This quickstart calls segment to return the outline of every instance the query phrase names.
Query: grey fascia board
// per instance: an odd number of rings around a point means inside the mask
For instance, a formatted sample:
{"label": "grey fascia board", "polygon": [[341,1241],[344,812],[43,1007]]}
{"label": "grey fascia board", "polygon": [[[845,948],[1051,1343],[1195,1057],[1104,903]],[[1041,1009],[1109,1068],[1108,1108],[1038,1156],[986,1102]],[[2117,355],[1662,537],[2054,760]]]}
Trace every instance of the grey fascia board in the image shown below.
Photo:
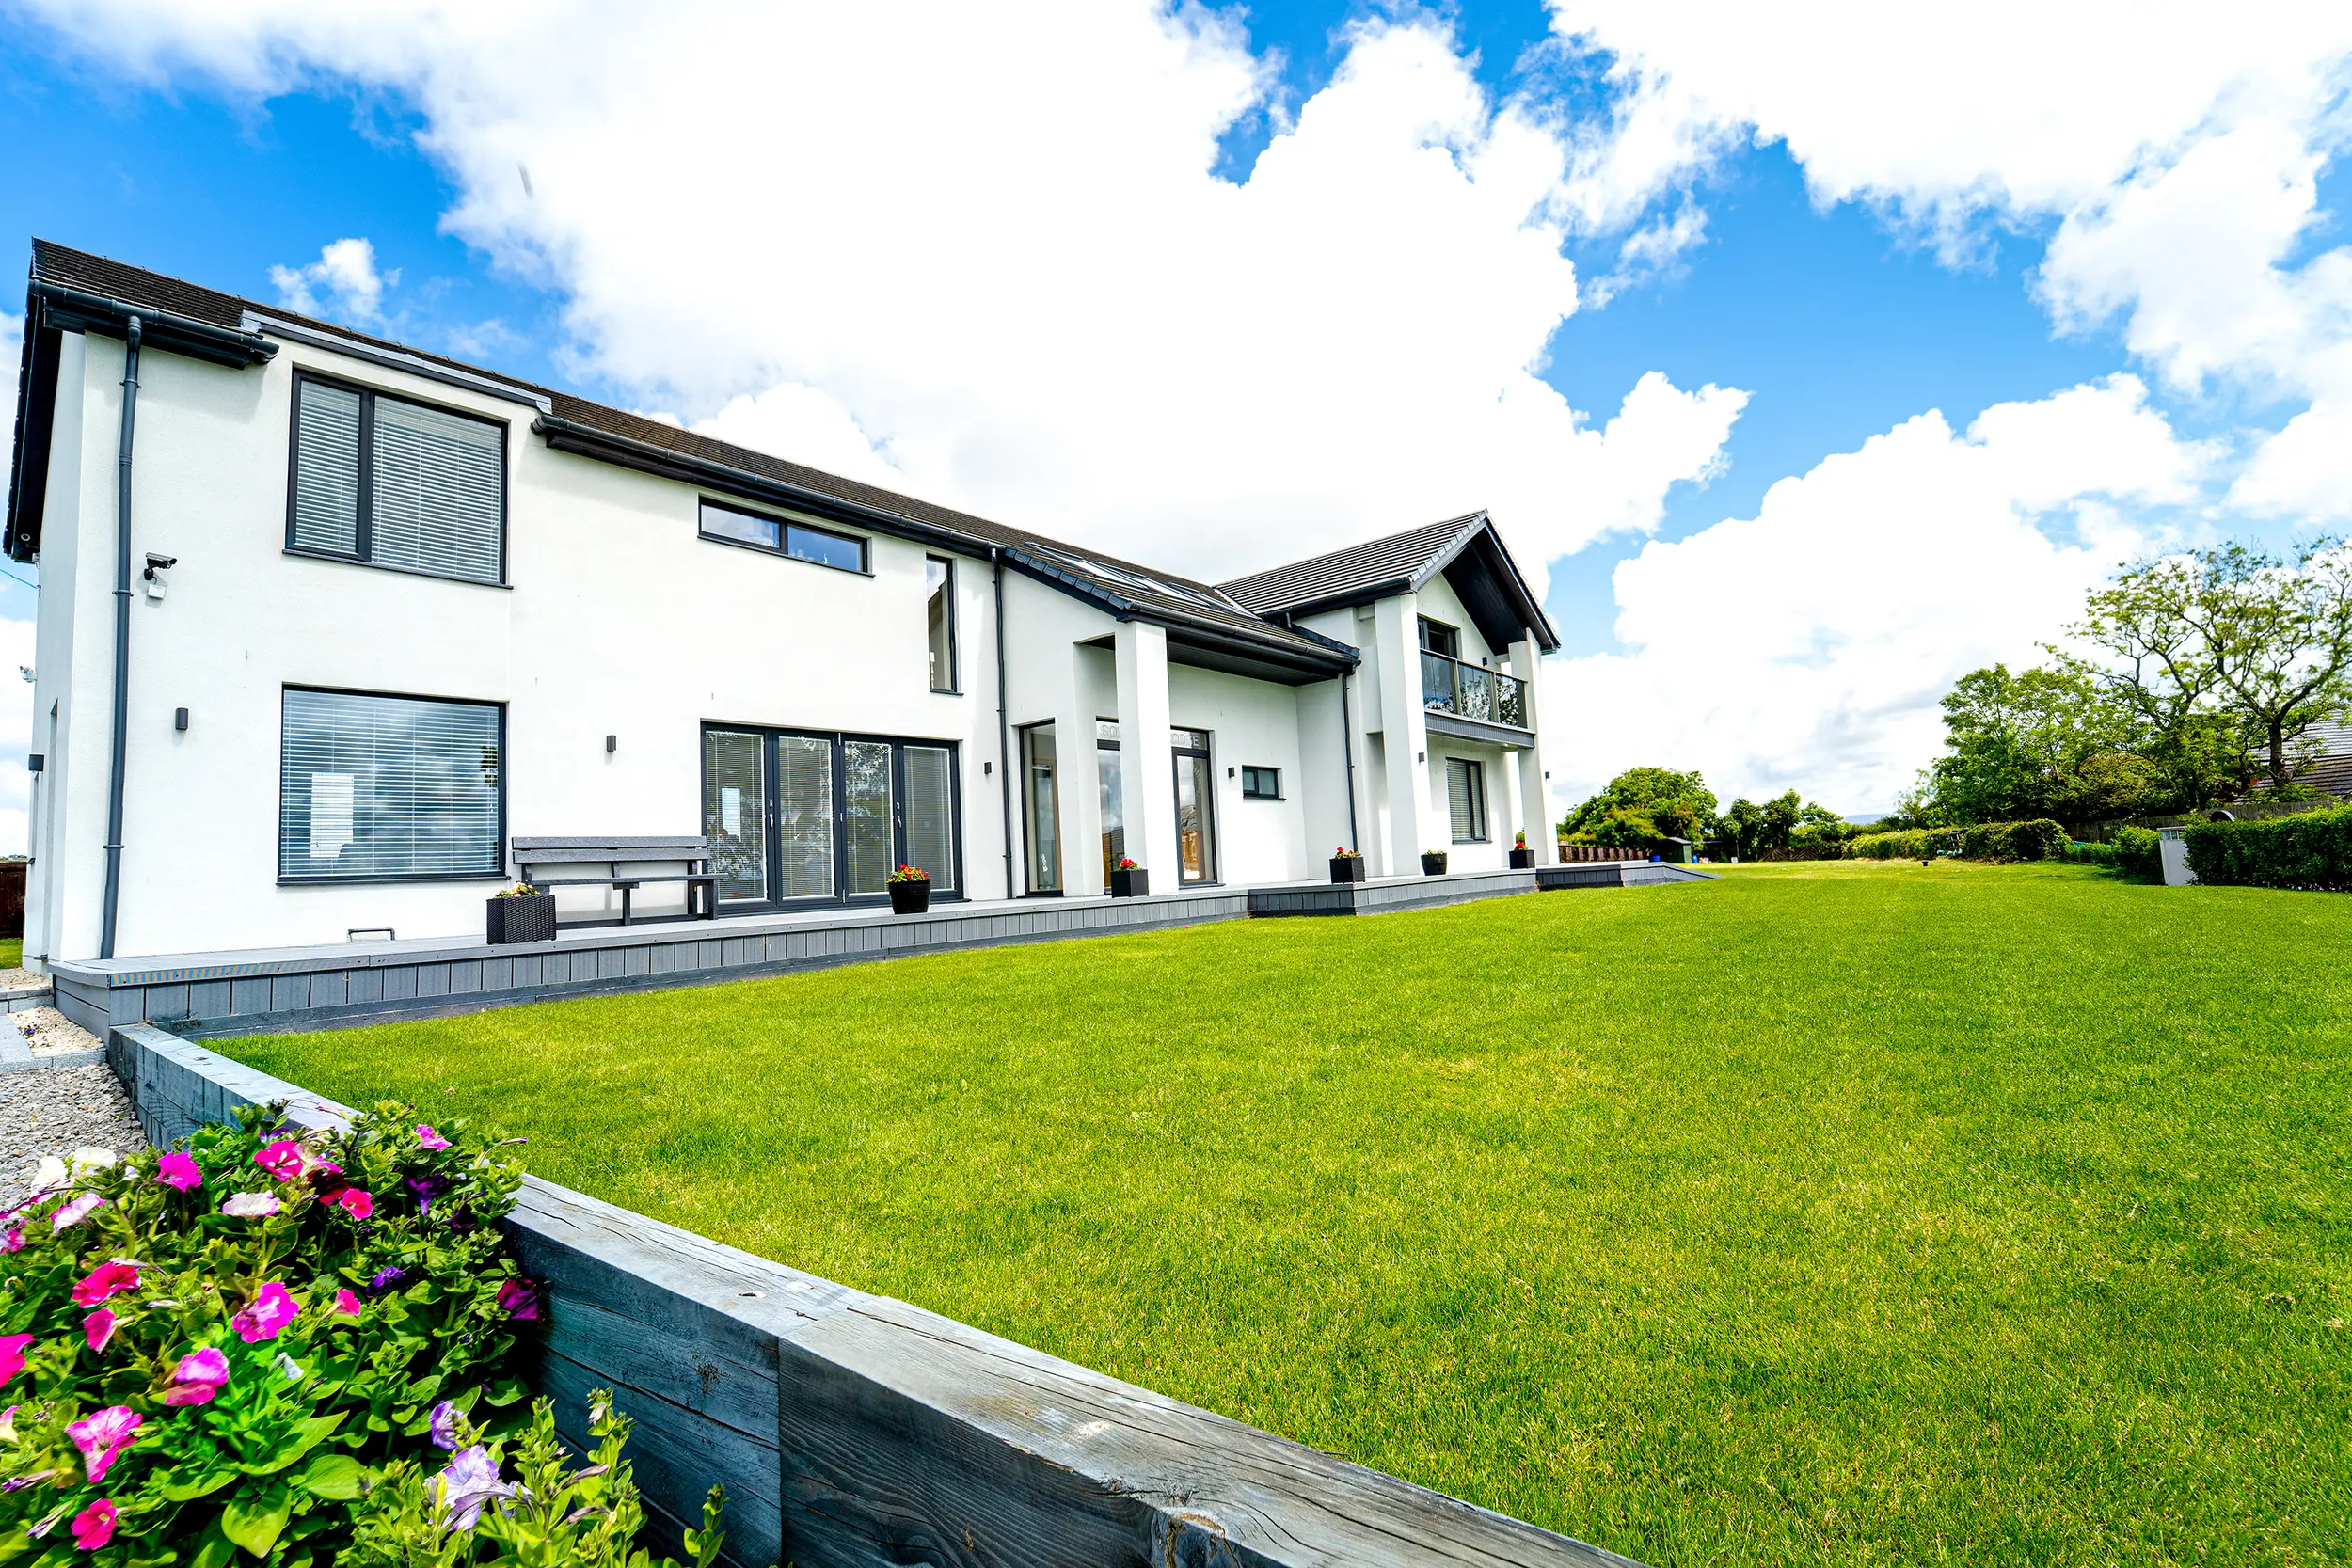
{"label": "grey fascia board", "polygon": [[[606,461],[686,483],[698,483],[764,504],[806,511],[834,521],[946,548],[977,560],[990,560],[993,552],[1011,546],[724,464],[574,421],[547,411],[536,418],[532,427],[552,449],[596,461]],[[634,455],[640,461],[628,463],[621,454]]]}
{"label": "grey fascia board", "polygon": [[1439,709],[1426,709],[1424,713],[1424,728],[1431,732],[1453,736],[1459,738],[1503,746],[1507,749],[1529,750],[1534,746],[1534,734],[1531,731],[1468,718]]}
{"label": "grey fascia board", "polygon": [[[135,315],[141,323],[143,345],[230,367],[244,368],[268,361],[276,356],[278,347],[255,334],[187,318],[156,309],[34,278],[28,291],[28,317],[24,330],[29,335],[43,325],[63,330],[98,331],[112,337],[126,336],[128,321]],[[40,304],[37,319],[29,308],[34,300]]]}
{"label": "grey fascia board", "polygon": [[336,334],[247,310],[241,318],[246,330],[322,349],[411,375],[532,407],[544,414],[551,413],[551,400],[547,394],[497,378],[439,364],[412,354],[347,339]]}
{"label": "grey fascia board", "polygon": [[1482,531],[1491,533],[1507,573],[1528,615],[1527,629],[1534,633],[1540,652],[1555,652],[1561,644],[1557,630],[1531,590],[1487,512],[1482,509],[1463,531],[1434,556],[1413,578],[1410,585],[1416,593],[1455,561]]}
{"label": "grey fascia board", "polygon": [[1471,515],[1470,522],[1446,545],[1429,558],[1409,578],[1409,587],[1417,594],[1456,559],[1481,531],[1492,527],[1488,515],[1483,509]]}

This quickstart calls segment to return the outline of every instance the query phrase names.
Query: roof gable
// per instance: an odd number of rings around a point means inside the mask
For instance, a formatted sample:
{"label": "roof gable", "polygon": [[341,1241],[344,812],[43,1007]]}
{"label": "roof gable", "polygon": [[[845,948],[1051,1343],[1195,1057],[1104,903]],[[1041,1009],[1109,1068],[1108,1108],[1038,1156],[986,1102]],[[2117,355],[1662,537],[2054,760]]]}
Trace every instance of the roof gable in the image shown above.
{"label": "roof gable", "polygon": [[1486,512],[1481,511],[1231,580],[1218,587],[1238,604],[1262,616],[1291,617],[1417,591],[1442,574],[1490,646],[1505,646],[1532,629],[1542,651],[1557,650],[1559,637]]}

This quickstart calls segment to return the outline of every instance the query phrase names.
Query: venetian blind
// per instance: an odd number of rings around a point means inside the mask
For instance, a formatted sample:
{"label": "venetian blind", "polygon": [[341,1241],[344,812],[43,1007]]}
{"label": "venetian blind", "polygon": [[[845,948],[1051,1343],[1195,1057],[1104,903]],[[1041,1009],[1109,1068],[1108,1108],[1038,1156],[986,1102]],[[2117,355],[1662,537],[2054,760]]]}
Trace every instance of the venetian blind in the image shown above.
{"label": "venetian blind", "polygon": [[496,875],[502,873],[501,709],[496,705],[288,689],[282,703],[279,876],[283,879]]}
{"label": "venetian blind", "polygon": [[487,582],[501,581],[501,529],[504,471],[502,430],[496,424],[380,397],[375,402],[369,560],[377,564],[405,567]]}
{"label": "venetian blind", "polygon": [[360,465],[361,395],[354,390],[302,380],[296,415],[296,451],[292,544],[294,548],[348,556],[357,554]]}
{"label": "venetian blind", "polygon": [[933,891],[939,894],[954,890],[953,806],[949,763],[951,754],[946,749],[911,746],[904,749],[907,853],[911,863],[929,872]]}

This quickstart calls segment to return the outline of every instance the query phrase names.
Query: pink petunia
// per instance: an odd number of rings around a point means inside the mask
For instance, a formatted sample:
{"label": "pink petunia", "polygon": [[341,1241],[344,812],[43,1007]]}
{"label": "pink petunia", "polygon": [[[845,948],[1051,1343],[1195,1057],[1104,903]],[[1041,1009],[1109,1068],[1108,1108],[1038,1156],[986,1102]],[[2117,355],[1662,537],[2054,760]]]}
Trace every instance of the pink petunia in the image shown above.
{"label": "pink petunia", "polygon": [[429,1125],[420,1124],[415,1128],[421,1147],[430,1151],[450,1148],[451,1143]]}
{"label": "pink petunia", "polygon": [[535,1321],[540,1317],[540,1304],[536,1288],[530,1280],[512,1277],[501,1285],[497,1296],[497,1305],[514,1320]]}
{"label": "pink petunia", "polygon": [[365,1220],[373,1214],[373,1199],[370,1194],[358,1188],[346,1186],[325,1196],[322,1200],[326,1204],[342,1209],[355,1220]]}
{"label": "pink petunia", "polygon": [[187,1406],[206,1403],[213,1400],[229,1379],[229,1368],[222,1352],[215,1348],[207,1347],[182,1356],[173,1373],[173,1386],[163,1397],[164,1404],[175,1406]]}
{"label": "pink petunia", "polygon": [[60,1232],[65,1228],[79,1223],[107,1201],[97,1194],[83,1194],[72,1198],[52,1215],[53,1232]]}
{"label": "pink petunia", "polygon": [[85,1323],[85,1337],[90,1350],[97,1353],[103,1353],[115,1331],[117,1320],[114,1311],[102,1306],[86,1316]]}
{"label": "pink petunia", "polygon": [[103,1498],[92,1503],[73,1519],[72,1528],[75,1544],[85,1550],[96,1550],[107,1544],[114,1535],[118,1515],[117,1506],[110,1500]]}
{"label": "pink petunia", "polygon": [[231,1195],[221,1204],[220,1212],[230,1217],[262,1218],[276,1215],[281,1208],[279,1198],[265,1193],[245,1192]]}
{"label": "pink petunia", "polygon": [[84,1455],[87,1479],[93,1485],[101,1481],[122,1449],[132,1441],[144,1418],[125,1405],[102,1409],[91,1416],[66,1427],[67,1433]]}
{"label": "pink petunia", "polygon": [[136,1290],[140,1283],[140,1264],[118,1259],[97,1267],[72,1288],[70,1298],[78,1306],[94,1307],[120,1291]]}
{"label": "pink petunia", "polygon": [[274,1339],[297,1314],[300,1307],[281,1282],[272,1281],[261,1286],[252,1303],[232,1318],[232,1325],[245,1342],[253,1343]]}
{"label": "pink petunia", "polygon": [[5,1386],[23,1368],[25,1362],[25,1349],[34,1342],[35,1336],[27,1333],[0,1337],[0,1386]]}
{"label": "pink petunia", "polygon": [[0,1236],[0,1253],[14,1253],[21,1250],[24,1244],[24,1234],[22,1226],[15,1226],[8,1228],[4,1236]]}
{"label": "pink petunia", "polygon": [[331,1311],[333,1315],[359,1316],[362,1309],[360,1301],[354,1291],[346,1288],[338,1290]]}
{"label": "pink petunia", "polygon": [[306,1154],[299,1143],[290,1139],[279,1139],[269,1144],[254,1155],[254,1162],[270,1175],[282,1181],[294,1180],[303,1174],[306,1167]]}
{"label": "pink petunia", "polygon": [[174,1151],[164,1155],[158,1164],[157,1180],[183,1193],[190,1191],[202,1184],[202,1173],[194,1159],[183,1151]]}

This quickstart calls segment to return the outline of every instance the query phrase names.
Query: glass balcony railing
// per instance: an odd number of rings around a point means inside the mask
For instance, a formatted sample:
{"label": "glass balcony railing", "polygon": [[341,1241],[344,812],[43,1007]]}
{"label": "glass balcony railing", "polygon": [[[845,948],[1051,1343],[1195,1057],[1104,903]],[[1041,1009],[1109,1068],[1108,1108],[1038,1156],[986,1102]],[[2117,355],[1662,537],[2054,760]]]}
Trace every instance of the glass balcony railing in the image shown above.
{"label": "glass balcony railing", "polygon": [[1447,712],[1470,719],[1528,730],[1526,683],[1515,676],[1423,650],[1421,656],[1424,705],[1428,709]]}

